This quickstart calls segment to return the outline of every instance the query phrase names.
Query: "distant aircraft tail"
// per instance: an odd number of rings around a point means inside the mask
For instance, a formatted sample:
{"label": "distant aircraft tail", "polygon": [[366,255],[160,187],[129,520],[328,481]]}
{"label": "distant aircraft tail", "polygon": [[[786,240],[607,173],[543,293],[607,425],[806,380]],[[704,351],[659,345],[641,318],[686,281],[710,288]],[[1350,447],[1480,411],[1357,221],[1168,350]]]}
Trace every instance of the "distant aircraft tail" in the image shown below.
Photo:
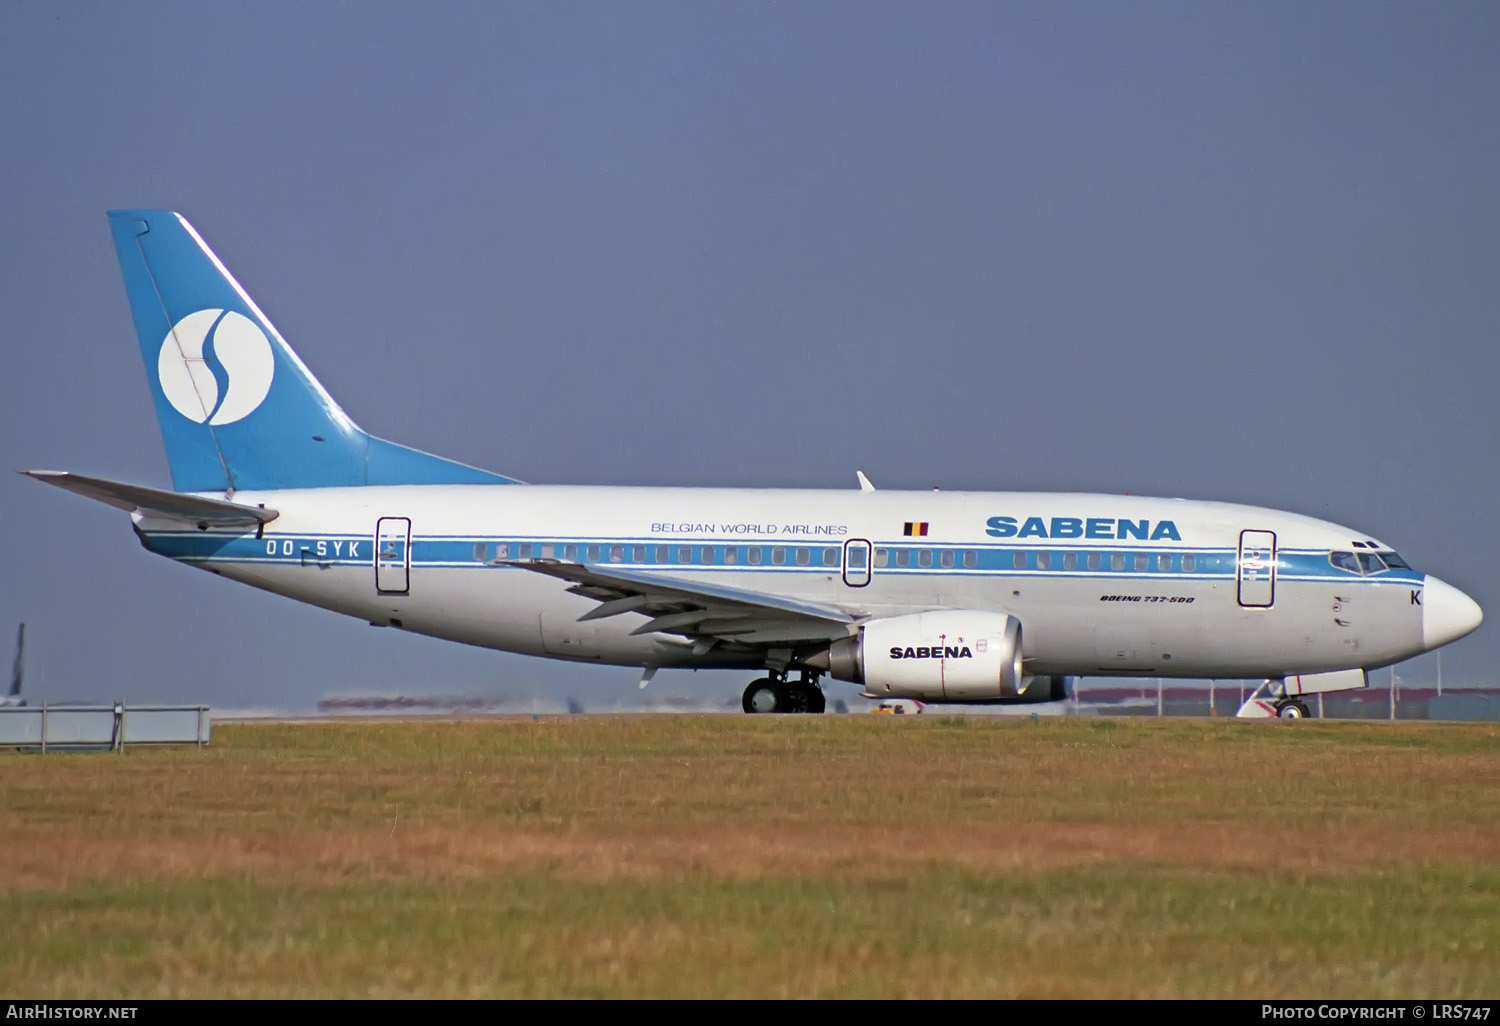
{"label": "distant aircraft tail", "polygon": [[110,224],[176,490],[180,491],[226,491],[361,485],[465,483],[511,484],[517,481],[367,435],[343,412],[185,218],[165,210],[110,210]]}
{"label": "distant aircraft tail", "polygon": [[25,622],[19,625],[17,639],[12,680],[8,697],[13,700],[19,700],[22,692],[24,680],[24,662]]}

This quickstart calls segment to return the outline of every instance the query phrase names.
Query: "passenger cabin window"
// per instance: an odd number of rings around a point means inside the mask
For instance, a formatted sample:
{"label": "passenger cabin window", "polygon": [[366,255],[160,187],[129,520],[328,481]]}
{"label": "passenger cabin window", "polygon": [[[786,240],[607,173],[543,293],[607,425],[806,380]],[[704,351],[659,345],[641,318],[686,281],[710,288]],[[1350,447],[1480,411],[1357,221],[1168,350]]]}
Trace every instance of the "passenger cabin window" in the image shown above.
{"label": "passenger cabin window", "polygon": [[600,546],[592,544],[586,548],[586,558],[588,562],[598,562],[600,555]]}
{"label": "passenger cabin window", "polygon": [[918,566],[922,568],[929,568],[932,564],[932,551],[928,549],[922,549],[918,551]]}
{"label": "passenger cabin window", "polygon": [[[838,565],[838,549],[830,547],[823,549],[822,560],[823,565],[827,567],[834,567]],[[863,565],[864,559],[864,549],[858,546],[860,554],[860,564]]]}
{"label": "passenger cabin window", "polygon": [[784,565],[786,560],[786,551],[784,547],[772,547],[772,563],[777,566]]}
{"label": "passenger cabin window", "polygon": [[1070,551],[1063,554],[1062,567],[1065,571],[1072,571],[1076,570],[1078,562],[1078,553]]}
{"label": "passenger cabin window", "polygon": [[1186,553],[1181,556],[1181,570],[1188,573],[1195,572],[1196,568],[1196,554]]}
{"label": "passenger cabin window", "polygon": [[655,561],[659,563],[664,563],[668,561],[668,550],[666,546],[657,546],[655,550]]}
{"label": "passenger cabin window", "polygon": [[724,563],[727,565],[733,565],[738,563],[739,557],[739,550],[737,546],[727,546],[724,551]]}
{"label": "passenger cabin window", "polygon": [[1165,572],[1170,571],[1172,567],[1172,558],[1171,554],[1163,553],[1158,556],[1158,570]]}
{"label": "passenger cabin window", "polygon": [[752,565],[760,565],[762,561],[762,555],[760,546],[749,546],[747,554],[748,557],[747,562]]}
{"label": "passenger cabin window", "polygon": [[1102,561],[1100,552],[1091,552],[1087,554],[1086,564],[1089,571],[1097,571],[1101,569]]}
{"label": "passenger cabin window", "polygon": [[555,545],[550,543],[541,545],[541,557],[543,558],[550,559],[555,557]]}
{"label": "passenger cabin window", "polygon": [[1119,552],[1111,554],[1111,569],[1115,571],[1124,571],[1126,564],[1125,554]]}
{"label": "passenger cabin window", "polygon": [[1048,552],[1039,552],[1036,557],[1036,564],[1038,569],[1045,570],[1050,569],[1051,559],[1051,554]]}
{"label": "passenger cabin window", "polygon": [[874,558],[874,567],[881,568],[888,566],[889,556],[888,550],[884,548],[876,548]]}
{"label": "passenger cabin window", "polygon": [[518,554],[518,558],[523,560],[530,559],[532,555],[532,546],[529,542],[519,545]]}
{"label": "passenger cabin window", "polygon": [[475,561],[483,562],[487,556],[488,546],[483,542],[479,542],[474,544],[473,553],[473,557]]}
{"label": "passenger cabin window", "polygon": [[[862,546],[857,545],[851,547],[848,552],[848,565],[850,569],[864,569],[866,561],[866,549]],[[827,553],[834,553],[836,550],[829,549]],[[828,562],[825,554],[825,562],[829,565],[835,565]]]}
{"label": "passenger cabin window", "polygon": [[945,550],[940,553],[940,562],[943,568],[953,568],[955,564],[955,560],[954,553],[950,550]]}
{"label": "passenger cabin window", "polygon": [[978,555],[975,550],[965,550],[963,554],[963,566],[966,568],[976,568]]}
{"label": "passenger cabin window", "polygon": [[574,544],[567,544],[564,548],[564,560],[571,562],[577,562],[578,545]]}
{"label": "passenger cabin window", "polygon": [[1015,551],[1012,558],[1013,568],[1018,569],[1025,569],[1027,564],[1027,554],[1023,551]]}
{"label": "passenger cabin window", "polygon": [[692,563],[692,550],[690,546],[683,546],[678,548],[678,563]]}
{"label": "passenger cabin window", "polygon": [[1134,567],[1136,571],[1146,571],[1150,569],[1150,558],[1149,554],[1141,553],[1137,553],[1134,558]]}
{"label": "passenger cabin window", "polygon": [[795,551],[795,556],[797,565],[802,566],[807,566],[810,562],[810,550],[805,547],[798,547]]}
{"label": "passenger cabin window", "polygon": [[633,562],[642,563],[646,561],[646,547],[642,545],[634,546],[633,558]]}
{"label": "passenger cabin window", "polygon": [[624,551],[623,546],[615,545],[610,548],[610,562],[622,562],[624,558]]}
{"label": "passenger cabin window", "polygon": [[910,566],[910,550],[904,549],[897,549],[895,552],[895,566],[902,568]]}

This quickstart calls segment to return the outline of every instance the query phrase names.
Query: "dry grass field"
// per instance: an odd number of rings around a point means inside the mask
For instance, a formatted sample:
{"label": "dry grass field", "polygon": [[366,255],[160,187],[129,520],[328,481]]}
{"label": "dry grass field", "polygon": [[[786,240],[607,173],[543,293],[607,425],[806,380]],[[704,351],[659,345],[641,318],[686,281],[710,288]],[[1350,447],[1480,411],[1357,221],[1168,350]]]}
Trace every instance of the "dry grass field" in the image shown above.
{"label": "dry grass field", "polygon": [[219,724],[210,749],[0,756],[0,993],[13,997],[334,996],[1484,997],[1500,993],[1500,729],[1497,725],[953,718],[934,717],[584,717],[448,722]]}

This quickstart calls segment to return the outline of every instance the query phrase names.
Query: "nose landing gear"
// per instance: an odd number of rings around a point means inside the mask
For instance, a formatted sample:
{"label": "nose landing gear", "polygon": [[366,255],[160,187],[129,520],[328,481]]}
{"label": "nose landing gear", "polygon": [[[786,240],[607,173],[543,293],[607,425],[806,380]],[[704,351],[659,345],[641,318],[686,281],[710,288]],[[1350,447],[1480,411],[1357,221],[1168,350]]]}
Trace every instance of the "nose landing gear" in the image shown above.
{"label": "nose landing gear", "polygon": [[1301,719],[1310,717],[1310,709],[1302,699],[1288,695],[1285,679],[1268,679],[1258,686],[1236,714],[1242,718],[1268,718]]}
{"label": "nose landing gear", "polygon": [[751,714],[770,713],[797,713],[820,714],[826,711],[826,698],[817,683],[818,676],[804,672],[798,681],[790,681],[783,675],[766,677],[753,681],[744,691],[742,701],[744,711]]}
{"label": "nose landing gear", "polygon": [[1292,719],[1307,718],[1310,714],[1308,706],[1299,700],[1287,700],[1277,705],[1277,717],[1282,718]]}

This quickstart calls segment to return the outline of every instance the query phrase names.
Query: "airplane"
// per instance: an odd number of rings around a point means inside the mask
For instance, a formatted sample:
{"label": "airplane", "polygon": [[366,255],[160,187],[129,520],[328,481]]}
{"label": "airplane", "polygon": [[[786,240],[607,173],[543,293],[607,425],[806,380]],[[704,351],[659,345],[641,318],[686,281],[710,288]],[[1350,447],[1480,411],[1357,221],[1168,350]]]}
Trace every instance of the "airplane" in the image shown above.
{"label": "airplane", "polygon": [[24,674],[25,622],[19,625],[18,630],[12,680],[8,694],[0,697],[0,708],[7,707],[23,707],[27,704],[22,695]]}
{"label": "airplane", "polygon": [[[861,472],[858,490],[602,487],[529,484],[369,435],[343,411],[189,222],[172,210],[111,210],[108,218],[169,464],[172,490],[54,471],[26,471],[31,477],[126,511],[147,551],[262,589],[387,627],[530,656],[640,668],[642,688],[659,668],[713,668],[753,672],[740,703],[746,713],[822,713],[826,678],[853,684],[865,698],[960,704],[1056,702],[1068,696],[1077,675],[1297,680],[1299,695],[1366,686],[1367,672],[1435,649],[1473,632],[1483,620],[1479,604],[1454,586],[1416,569],[1369,533],[1290,512],[1220,502],[1099,494],[877,490]],[[1286,699],[1277,715],[1304,716],[1306,705]]]}

